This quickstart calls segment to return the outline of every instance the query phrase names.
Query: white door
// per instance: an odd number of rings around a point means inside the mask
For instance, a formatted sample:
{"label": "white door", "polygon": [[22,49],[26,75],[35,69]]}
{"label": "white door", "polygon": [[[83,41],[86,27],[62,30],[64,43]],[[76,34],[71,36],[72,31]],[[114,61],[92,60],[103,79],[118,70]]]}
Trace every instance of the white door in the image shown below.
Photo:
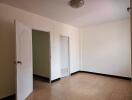
{"label": "white door", "polygon": [[69,59],[69,37],[63,36],[61,36],[61,76],[64,77],[69,76],[70,72],[70,68]]}
{"label": "white door", "polygon": [[16,69],[17,73],[16,71],[17,78],[16,82],[18,83],[16,83],[17,87],[16,85],[17,90],[16,97],[17,95],[17,100],[24,100],[33,90],[33,78],[32,73],[33,75],[32,67],[33,69],[32,64],[32,32],[30,28],[23,24],[17,21],[15,21],[16,31]]}

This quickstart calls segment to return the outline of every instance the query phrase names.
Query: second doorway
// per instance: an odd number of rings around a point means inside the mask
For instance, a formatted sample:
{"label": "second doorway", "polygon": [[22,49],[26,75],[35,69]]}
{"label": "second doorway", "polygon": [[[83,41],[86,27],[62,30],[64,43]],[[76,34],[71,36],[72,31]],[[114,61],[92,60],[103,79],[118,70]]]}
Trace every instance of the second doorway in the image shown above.
{"label": "second doorway", "polygon": [[69,37],[65,36],[61,36],[60,39],[60,41],[61,45],[60,43],[61,57],[61,77],[65,77],[70,75],[70,57],[69,52],[70,54],[69,49]]}

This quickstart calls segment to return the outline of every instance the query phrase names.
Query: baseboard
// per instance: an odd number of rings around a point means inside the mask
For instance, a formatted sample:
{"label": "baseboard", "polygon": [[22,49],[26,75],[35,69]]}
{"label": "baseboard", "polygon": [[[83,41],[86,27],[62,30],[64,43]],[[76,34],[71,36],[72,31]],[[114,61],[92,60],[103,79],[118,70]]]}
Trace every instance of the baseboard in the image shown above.
{"label": "baseboard", "polygon": [[122,79],[131,80],[131,78],[129,77],[119,76],[106,74],[93,72],[85,71],[78,71],[81,73],[87,73],[99,75],[110,77],[118,78]]}
{"label": "baseboard", "polygon": [[78,71],[71,73],[71,75],[74,75],[80,72],[81,71]]}
{"label": "baseboard", "polygon": [[55,82],[60,80],[62,78],[58,78],[56,79],[51,81],[51,83]]}
{"label": "baseboard", "polygon": [[16,95],[14,94],[9,96],[8,96],[1,99],[0,100],[16,100]]}
{"label": "baseboard", "polygon": [[34,79],[43,81],[48,82],[50,82],[50,78],[49,78],[42,76],[34,74],[33,75]]}

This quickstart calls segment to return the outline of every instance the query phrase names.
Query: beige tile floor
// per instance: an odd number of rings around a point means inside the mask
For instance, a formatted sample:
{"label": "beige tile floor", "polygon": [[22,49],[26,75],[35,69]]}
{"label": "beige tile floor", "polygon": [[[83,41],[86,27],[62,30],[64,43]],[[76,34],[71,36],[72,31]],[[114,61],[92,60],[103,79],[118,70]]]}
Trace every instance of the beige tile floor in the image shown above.
{"label": "beige tile floor", "polygon": [[131,84],[130,80],[127,80],[115,78],[104,76],[91,74],[85,73],[79,73],[72,76],[65,78],[64,78],[59,81],[55,82],[51,84],[38,80],[34,80],[34,89],[33,93],[25,100],[132,100],[131,95],[131,90],[130,88]]}

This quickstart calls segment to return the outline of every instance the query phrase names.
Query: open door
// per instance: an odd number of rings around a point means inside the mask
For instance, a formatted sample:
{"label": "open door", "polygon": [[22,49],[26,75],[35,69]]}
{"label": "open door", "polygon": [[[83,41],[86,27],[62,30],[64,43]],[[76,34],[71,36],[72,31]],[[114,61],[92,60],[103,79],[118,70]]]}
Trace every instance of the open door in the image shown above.
{"label": "open door", "polygon": [[33,78],[32,74],[33,74],[32,68],[33,70],[32,63],[32,32],[30,28],[23,24],[17,21],[15,21],[16,31],[16,74],[17,76],[16,81],[16,85],[17,91],[16,96],[17,100],[25,100],[25,99],[33,90]]}

